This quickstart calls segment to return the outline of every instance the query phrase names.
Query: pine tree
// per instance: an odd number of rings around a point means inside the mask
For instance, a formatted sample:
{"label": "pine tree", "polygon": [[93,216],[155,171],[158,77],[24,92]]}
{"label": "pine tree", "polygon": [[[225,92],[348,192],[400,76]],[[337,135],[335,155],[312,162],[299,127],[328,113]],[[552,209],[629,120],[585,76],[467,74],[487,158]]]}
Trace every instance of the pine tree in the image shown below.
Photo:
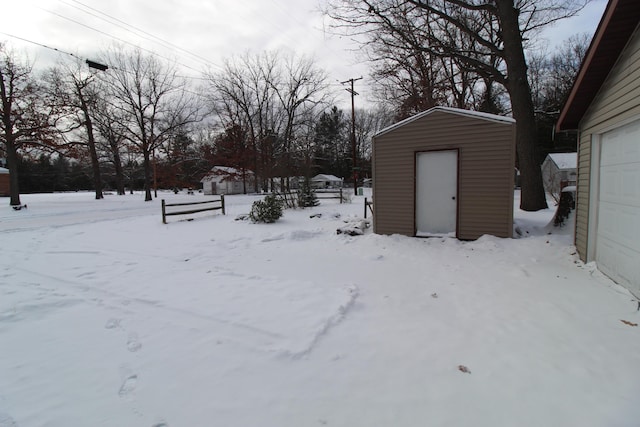
{"label": "pine tree", "polygon": [[263,201],[258,200],[253,203],[251,211],[249,215],[252,221],[257,222],[273,223],[279,219],[283,214],[283,204],[274,194],[270,194],[265,197]]}
{"label": "pine tree", "polygon": [[309,178],[306,176],[298,192],[298,206],[302,208],[318,206],[319,205],[319,201],[315,193],[311,187]]}

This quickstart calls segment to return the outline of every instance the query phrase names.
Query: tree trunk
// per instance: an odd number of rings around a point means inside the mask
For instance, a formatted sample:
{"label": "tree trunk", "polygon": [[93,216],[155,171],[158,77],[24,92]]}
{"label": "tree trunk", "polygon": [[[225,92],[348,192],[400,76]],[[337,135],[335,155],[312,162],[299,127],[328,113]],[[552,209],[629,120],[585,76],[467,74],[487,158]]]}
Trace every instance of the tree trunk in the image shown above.
{"label": "tree trunk", "polygon": [[535,211],[548,208],[546,200],[541,173],[537,135],[531,92],[527,77],[527,67],[522,42],[518,19],[518,10],[514,7],[513,0],[496,0],[497,11],[501,24],[504,42],[504,56],[508,76],[507,87],[510,97],[513,115],[516,122],[516,145],[521,177],[521,198],[520,209],[527,211]]}
{"label": "tree trunk", "polygon": [[117,195],[125,195],[125,182],[124,173],[122,165],[122,161],[119,153],[118,142],[114,137],[109,138],[109,142],[113,156],[113,160],[116,177]]}
{"label": "tree trunk", "polygon": [[13,135],[9,132],[6,133],[6,146],[7,164],[10,176],[10,206],[16,206],[21,205],[19,188],[18,173],[18,162],[17,151],[13,139]]}
{"label": "tree trunk", "polygon": [[88,145],[92,166],[94,188],[95,190],[95,199],[98,200],[103,199],[102,184],[99,163],[93,129],[93,123],[89,111],[89,107],[82,88],[87,87],[76,80],[75,85],[76,92],[80,102],[80,106],[84,117],[84,125],[87,131]]}
{"label": "tree trunk", "polygon": [[89,149],[91,159],[93,174],[93,178],[95,193],[95,199],[99,200],[104,198],[99,163],[96,147],[93,129],[93,125],[87,110],[84,111],[85,117],[85,124],[87,132]]}
{"label": "tree trunk", "polygon": [[151,169],[150,154],[148,149],[144,148],[143,151],[143,158],[144,156],[143,164],[145,179],[145,201],[149,201],[153,200],[151,190],[152,182]]}

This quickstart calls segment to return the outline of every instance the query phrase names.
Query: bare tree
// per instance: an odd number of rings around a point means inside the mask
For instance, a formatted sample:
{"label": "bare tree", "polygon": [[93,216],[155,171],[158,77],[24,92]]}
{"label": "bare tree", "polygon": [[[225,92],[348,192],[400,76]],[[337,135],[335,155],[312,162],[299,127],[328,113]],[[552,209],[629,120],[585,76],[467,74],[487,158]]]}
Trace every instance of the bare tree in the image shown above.
{"label": "bare tree", "polygon": [[32,65],[27,62],[20,62],[13,52],[0,43],[0,113],[1,117],[0,140],[4,146],[8,168],[10,172],[10,205],[16,206],[21,204],[20,199],[18,172],[18,151],[28,145],[43,146],[52,140],[51,123],[54,112],[49,106],[45,95],[40,86],[32,76]]}
{"label": "bare tree", "polygon": [[546,50],[535,52],[529,56],[529,79],[532,90],[532,94],[538,131],[538,139],[543,156],[550,152],[567,151],[575,151],[577,146],[577,138],[575,132],[555,133],[554,128],[562,108],[570,91],[591,39],[588,34],[583,33],[574,35],[565,41],[551,53]]}
{"label": "bare tree", "polygon": [[96,200],[103,199],[103,188],[97,146],[96,136],[94,129],[95,104],[99,95],[96,90],[94,75],[85,69],[86,65],[79,61],[71,63],[63,64],[49,70],[45,77],[53,101],[61,111],[65,112],[63,120],[58,120],[59,128],[67,140],[67,146],[72,148],[72,152],[79,147],[83,148],[89,153],[93,175],[93,182]]}
{"label": "bare tree", "polygon": [[360,174],[362,178],[371,176],[372,147],[371,143],[373,135],[384,128],[392,124],[392,115],[388,108],[382,106],[374,109],[361,109],[356,112],[356,149],[358,157],[358,163],[360,166]]}
{"label": "bare tree", "polygon": [[213,108],[223,127],[227,129],[238,127],[244,130],[249,141],[250,151],[253,157],[251,164],[254,174],[256,189],[264,186],[269,175],[268,165],[265,161],[270,160],[267,154],[267,138],[275,129],[273,105],[275,104],[275,94],[270,81],[273,77],[273,71],[275,67],[275,60],[272,54],[265,54],[253,57],[247,54],[241,57],[232,58],[226,61],[222,71],[208,74],[210,89],[208,95]]}
{"label": "bare tree", "polygon": [[[527,63],[524,52],[528,38],[534,36],[544,27],[559,20],[576,14],[590,0],[333,0],[330,4],[329,13],[337,20],[339,27],[366,35],[370,42],[377,33],[391,34],[398,44],[439,57],[455,60],[460,68],[472,71],[490,83],[496,82],[508,91],[513,116],[517,123],[516,143],[521,177],[522,194],[520,207],[524,210],[533,211],[547,207],[540,168],[532,94],[527,77]],[[457,42],[464,37],[472,41],[471,45],[462,45]]]}
{"label": "bare tree", "polygon": [[292,174],[294,146],[299,134],[306,135],[301,129],[306,129],[309,115],[321,105],[327,102],[327,93],[326,74],[315,66],[313,60],[294,56],[285,57],[276,51],[254,56],[247,54],[227,60],[222,71],[208,74],[210,85],[210,101],[224,129],[241,129],[248,140],[248,152],[253,156],[252,167],[255,174],[256,188],[267,190],[276,173],[282,176]]}
{"label": "bare tree", "polygon": [[189,91],[186,80],[178,75],[177,65],[161,63],[155,56],[145,55],[139,50],[127,52],[121,49],[115,48],[104,54],[104,61],[110,68],[104,75],[104,80],[108,89],[108,95],[111,103],[121,109],[126,114],[119,123],[124,132],[124,136],[137,148],[143,159],[145,190],[145,201],[152,201],[151,189],[153,185],[152,159],[159,148],[173,134],[179,129],[189,124],[203,120],[203,111],[195,93]]}
{"label": "bare tree", "polygon": [[114,169],[117,195],[125,195],[125,174],[122,159],[122,150],[126,141],[124,129],[121,124],[125,121],[121,118],[122,113],[119,109],[115,108],[104,98],[106,91],[101,90],[103,97],[98,99],[94,107],[95,111],[94,123],[96,128],[103,139],[102,150],[106,155],[107,161],[111,163]]}
{"label": "bare tree", "polygon": [[283,180],[281,187],[289,190],[289,178],[295,171],[293,162],[295,154],[293,147],[297,139],[308,137],[308,121],[317,115],[329,101],[327,78],[326,73],[315,66],[314,62],[310,58],[290,56],[284,59],[281,75],[281,81],[273,85],[279,101],[279,108],[282,112],[283,123],[282,128],[283,157],[282,161],[281,176]]}

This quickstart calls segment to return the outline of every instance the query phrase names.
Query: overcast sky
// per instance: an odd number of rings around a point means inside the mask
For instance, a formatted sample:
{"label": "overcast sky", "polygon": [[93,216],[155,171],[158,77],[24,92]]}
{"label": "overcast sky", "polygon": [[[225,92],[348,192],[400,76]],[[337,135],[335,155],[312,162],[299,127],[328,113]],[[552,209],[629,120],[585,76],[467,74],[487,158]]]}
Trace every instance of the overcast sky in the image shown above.
{"label": "overcast sky", "polygon": [[[208,67],[216,70],[225,58],[248,51],[257,53],[266,50],[283,49],[314,57],[318,65],[327,71],[337,90],[341,90],[338,82],[367,75],[367,67],[357,55],[357,45],[352,40],[330,35],[329,20],[318,11],[321,0],[56,0],[2,0],[3,22],[0,32],[0,40],[6,41],[19,52],[27,51],[30,59],[40,65],[51,63],[51,58],[58,56],[56,52],[19,39],[23,39],[78,55],[83,59],[95,57],[95,53],[115,42],[128,43],[156,52],[164,57],[177,59],[186,74],[196,75],[198,71]],[[606,5],[606,0],[593,0],[579,16],[565,21],[545,33],[551,43],[557,43],[576,33],[594,31]],[[367,99],[366,80],[356,83],[356,90]],[[350,95],[346,92],[339,92],[346,103]]]}

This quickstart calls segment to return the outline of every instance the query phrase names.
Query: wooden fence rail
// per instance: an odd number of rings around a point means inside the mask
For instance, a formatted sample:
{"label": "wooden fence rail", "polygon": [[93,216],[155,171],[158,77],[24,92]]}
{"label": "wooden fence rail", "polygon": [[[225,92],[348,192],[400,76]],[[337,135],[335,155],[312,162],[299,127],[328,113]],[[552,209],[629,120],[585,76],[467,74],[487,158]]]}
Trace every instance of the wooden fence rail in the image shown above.
{"label": "wooden fence rail", "polygon": [[[179,203],[165,203],[165,199],[162,199],[162,220],[164,224],[167,224],[166,217],[174,215],[186,215],[201,212],[207,211],[222,210],[222,214],[225,215],[225,208],[224,195],[220,195],[220,199],[197,202]],[[186,210],[167,212],[167,207],[186,206],[202,205],[207,203],[208,205],[215,204],[215,206],[211,206],[195,208]]]}
{"label": "wooden fence rail", "polygon": [[368,200],[365,196],[364,203],[364,217],[366,220],[367,216],[367,211],[369,210],[373,216],[373,200]]}
{"label": "wooden fence rail", "polygon": [[339,199],[342,204],[344,199],[343,196],[343,191],[341,187],[340,189],[330,190],[314,190],[315,193],[318,199]]}
{"label": "wooden fence rail", "polygon": [[275,197],[283,202],[285,208],[295,208],[298,206],[299,198],[299,194],[296,192],[287,191],[289,192],[274,192]]}

